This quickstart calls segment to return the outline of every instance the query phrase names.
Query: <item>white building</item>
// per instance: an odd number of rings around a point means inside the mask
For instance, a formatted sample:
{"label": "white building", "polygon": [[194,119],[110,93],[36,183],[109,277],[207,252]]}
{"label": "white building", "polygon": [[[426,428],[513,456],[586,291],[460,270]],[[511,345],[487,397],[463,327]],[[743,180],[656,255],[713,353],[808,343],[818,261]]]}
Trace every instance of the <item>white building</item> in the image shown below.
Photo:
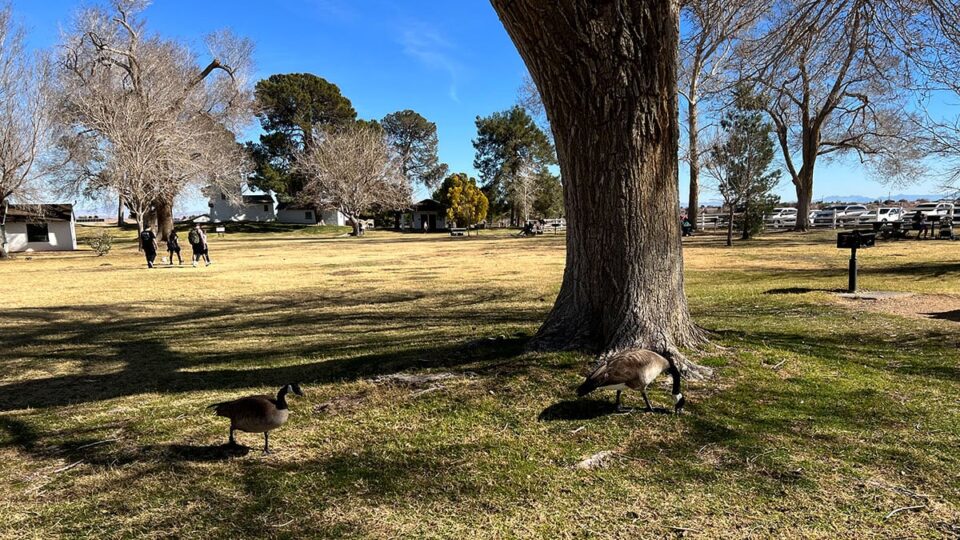
{"label": "white building", "polygon": [[210,220],[214,222],[241,221],[268,222],[277,220],[275,198],[271,192],[255,194],[243,194],[239,203],[232,200],[224,193],[218,190],[214,190],[209,195]]}
{"label": "white building", "polygon": [[241,221],[254,222],[273,222],[296,224],[311,224],[346,226],[348,222],[347,217],[336,209],[318,209],[311,206],[293,203],[278,203],[274,192],[243,194],[239,203],[233,201],[224,193],[218,190],[212,190],[208,193],[209,201],[209,222]]}
{"label": "white building", "polygon": [[292,203],[278,203],[276,212],[277,216],[277,221],[281,223],[300,224],[315,224],[324,225],[347,226],[349,222],[346,216],[336,209],[317,209],[311,206]]}
{"label": "white building", "polygon": [[[72,204],[44,204],[42,205],[9,205],[5,217],[5,225],[7,248],[9,252],[61,251],[77,250],[77,243],[75,227],[75,219]],[[3,221],[3,209],[0,207],[0,221]]]}
{"label": "white building", "polygon": [[441,230],[445,230],[449,227],[446,222],[446,209],[442,204],[435,200],[431,199],[424,199],[414,205],[409,221],[404,225],[415,231],[423,231],[425,224],[430,232]]}

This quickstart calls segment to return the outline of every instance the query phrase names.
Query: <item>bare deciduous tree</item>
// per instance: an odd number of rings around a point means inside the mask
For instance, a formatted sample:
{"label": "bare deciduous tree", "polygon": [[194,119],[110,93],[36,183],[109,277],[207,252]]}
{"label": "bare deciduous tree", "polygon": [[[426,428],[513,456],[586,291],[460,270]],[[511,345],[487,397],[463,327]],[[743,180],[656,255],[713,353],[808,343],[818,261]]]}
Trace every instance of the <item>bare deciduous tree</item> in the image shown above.
{"label": "bare deciduous tree", "polygon": [[410,207],[412,193],[411,184],[403,173],[400,157],[393,154],[381,130],[366,125],[355,125],[317,137],[322,141],[298,155],[296,167],[308,180],[300,198],[316,206],[336,208],[350,220],[354,229],[354,234],[358,236],[361,215],[367,212],[397,210]]}
{"label": "bare deciduous tree", "polygon": [[247,77],[251,69],[252,44],[225,31],[209,35],[205,41],[214,60],[202,65],[185,45],[148,33],[139,13],[150,3],[144,0],[112,0],[110,9],[97,7],[80,12],[61,47],[58,83],[59,96],[58,117],[63,131],[59,147],[70,160],[72,173],[63,177],[71,187],[93,191],[108,190],[120,194],[127,206],[136,212],[141,229],[145,212],[152,207],[159,221],[161,238],[172,229],[172,203],[188,183],[219,185],[224,193],[237,194],[244,175],[244,156],[233,134],[252,118],[252,96]]}
{"label": "bare deciduous tree", "polygon": [[[940,171],[943,175],[943,190],[956,194],[960,189],[960,115],[936,114],[931,110],[930,101],[936,99],[954,102],[960,94],[960,80],[957,76],[960,71],[960,3],[955,0],[913,0],[913,15],[893,27],[902,36],[908,36],[916,46],[907,51],[919,70],[925,77],[921,105],[924,115],[917,124],[917,128],[927,142],[925,147],[926,155],[938,158]],[[894,171],[902,176],[907,176],[901,171]],[[899,0],[907,3],[911,0]]]}
{"label": "bare deciduous tree", "polygon": [[527,163],[522,165],[518,173],[512,177],[506,185],[508,198],[513,206],[519,214],[519,218],[525,223],[529,220],[531,210],[539,192],[538,175],[541,172],[531,163]]}
{"label": "bare deciduous tree", "polygon": [[544,105],[535,83],[528,73],[522,77],[521,85],[518,90],[517,102],[531,117],[547,136],[552,144],[554,143],[554,137]]}
{"label": "bare deciduous tree", "polygon": [[45,152],[50,141],[51,129],[49,99],[49,64],[44,58],[28,54],[24,48],[24,32],[13,20],[12,9],[8,6],[0,6],[0,258],[7,258],[5,229],[6,211],[11,200],[25,202],[36,198],[35,193],[43,176],[51,172],[56,163],[46,161]]}
{"label": "bare deciduous tree", "polygon": [[916,160],[919,143],[911,126],[915,124],[907,108],[909,90],[913,85],[909,52],[914,45],[899,38],[890,23],[912,14],[901,9],[910,2],[875,0],[848,0],[832,2],[803,0],[777,3],[766,21],[763,36],[741,49],[748,64],[742,78],[754,84],[753,90],[759,97],[755,107],[767,113],[773,123],[785,166],[795,186],[798,199],[797,230],[807,230],[809,209],[813,194],[814,171],[818,160],[853,153],[862,161],[873,160],[875,169],[891,171],[893,164]]}
{"label": "bare deciduous tree", "polygon": [[740,39],[754,27],[764,12],[769,9],[770,0],[686,0],[681,3],[681,13],[683,34],[680,41],[679,64],[679,92],[686,102],[687,159],[689,167],[689,185],[688,216],[692,223],[696,223],[699,207],[701,156],[700,141],[701,131],[707,126],[700,126],[701,102],[723,95],[732,85],[728,70],[734,57],[733,52]]}

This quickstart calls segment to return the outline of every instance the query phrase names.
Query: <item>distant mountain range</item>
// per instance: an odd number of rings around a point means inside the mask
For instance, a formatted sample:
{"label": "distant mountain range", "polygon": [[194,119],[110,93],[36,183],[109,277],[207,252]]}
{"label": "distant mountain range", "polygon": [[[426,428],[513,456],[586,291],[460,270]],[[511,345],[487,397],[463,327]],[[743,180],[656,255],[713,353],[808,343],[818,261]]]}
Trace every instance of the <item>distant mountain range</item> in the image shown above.
{"label": "distant mountain range", "polygon": [[942,194],[892,194],[888,196],[874,197],[869,197],[854,195],[831,195],[820,198],[817,198],[815,202],[835,202],[868,203],[880,200],[890,200],[899,201],[903,200],[910,201],[916,201],[921,199],[925,199],[929,201],[936,201],[945,198],[949,198],[949,196]]}
{"label": "distant mountain range", "polygon": [[[897,201],[903,200],[912,202],[923,199],[930,201],[936,201],[951,197],[943,194],[892,194],[888,196],[879,197],[871,197],[856,195],[831,195],[823,197],[818,197],[813,200],[814,203],[828,203],[837,202],[844,203],[867,204],[876,201],[890,200]],[[708,206],[722,206],[724,201],[716,199],[701,202],[701,204]],[[786,200],[782,200],[781,204],[793,204],[797,201]]]}

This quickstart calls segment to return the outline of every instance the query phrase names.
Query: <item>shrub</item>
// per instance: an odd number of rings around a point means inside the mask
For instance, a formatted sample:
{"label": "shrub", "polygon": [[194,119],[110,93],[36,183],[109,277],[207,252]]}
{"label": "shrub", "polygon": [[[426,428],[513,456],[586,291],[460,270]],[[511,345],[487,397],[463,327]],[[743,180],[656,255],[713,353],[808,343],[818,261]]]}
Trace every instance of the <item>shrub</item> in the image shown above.
{"label": "shrub", "polygon": [[112,248],[113,237],[111,233],[105,230],[101,230],[98,234],[87,241],[88,245],[96,252],[97,256],[105,256]]}

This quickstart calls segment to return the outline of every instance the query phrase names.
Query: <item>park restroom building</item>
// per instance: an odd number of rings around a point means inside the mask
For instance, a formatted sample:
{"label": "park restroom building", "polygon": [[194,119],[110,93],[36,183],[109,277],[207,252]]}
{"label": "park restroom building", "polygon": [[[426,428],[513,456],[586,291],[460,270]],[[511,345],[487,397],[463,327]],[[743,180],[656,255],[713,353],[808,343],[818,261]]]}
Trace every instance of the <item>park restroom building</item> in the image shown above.
{"label": "park restroom building", "polygon": [[289,203],[279,203],[277,206],[277,221],[281,223],[294,224],[316,224],[323,225],[344,226],[348,225],[348,220],[345,215],[335,208],[323,209],[319,209],[312,206]]}
{"label": "park restroom building", "polygon": [[208,205],[210,209],[209,213],[211,221],[216,222],[241,221],[250,222],[274,222],[277,218],[273,193],[243,194],[238,201],[233,200],[222,192],[216,191],[211,194]]}
{"label": "park restroom building", "polygon": [[6,234],[7,250],[13,252],[68,251],[77,250],[77,244],[74,213],[72,204],[42,204],[40,205],[8,205],[4,216],[4,209],[0,206],[0,223],[4,224]]}
{"label": "park restroom building", "polygon": [[414,205],[409,222],[405,225],[413,231],[423,231],[426,223],[428,231],[446,230],[448,226],[446,222],[446,208],[439,202],[433,199],[424,199]]}

